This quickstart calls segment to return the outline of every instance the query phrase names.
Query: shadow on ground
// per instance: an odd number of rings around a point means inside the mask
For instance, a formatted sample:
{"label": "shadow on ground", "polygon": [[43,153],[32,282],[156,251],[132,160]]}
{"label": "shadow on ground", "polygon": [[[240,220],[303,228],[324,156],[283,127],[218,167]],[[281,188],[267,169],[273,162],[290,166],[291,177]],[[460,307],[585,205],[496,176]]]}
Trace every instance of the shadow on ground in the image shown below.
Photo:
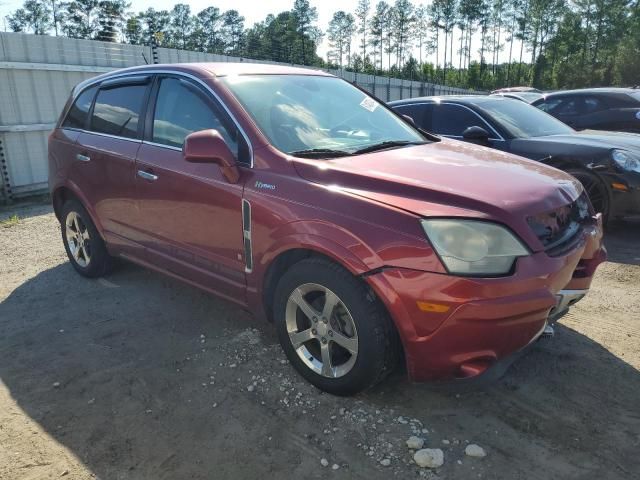
{"label": "shadow on ground", "polygon": [[627,219],[627,220],[615,222],[608,228],[605,234],[605,244],[608,250],[609,261],[617,263],[632,265],[640,265],[640,219]]}
{"label": "shadow on ground", "polygon": [[[374,444],[373,429],[328,418],[341,408],[379,411],[379,433],[400,416],[420,419],[428,429],[428,444],[445,448],[446,464],[438,473],[446,478],[597,478],[630,479],[640,470],[637,452],[640,442],[640,372],[585,336],[560,324],[553,339],[543,341],[511,368],[504,379],[483,390],[460,393],[409,383],[398,374],[371,392],[352,399],[334,398],[311,389],[305,390],[318,407],[289,407],[278,400],[286,394],[275,385],[268,393],[263,383],[250,393],[247,388],[256,377],[280,380],[282,372],[300,382],[287,363],[282,365],[271,326],[257,322],[239,308],[172,280],[125,263],[106,282],[81,279],[67,263],[42,272],[13,291],[0,305],[0,377],[21,409],[102,479],[251,478],[325,478],[328,472],[319,465],[319,458],[328,457],[342,466],[331,475],[353,478],[388,478],[392,471],[380,466],[377,458],[368,457],[357,444]],[[411,458],[403,444],[410,432],[395,437],[405,457],[394,461],[396,475],[416,477],[416,468],[402,463]],[[481,463],[473,463],[461,453],[465,440],[482,444],[490,453]],[[237,342],[250,329],[257,328],[259,341]],[[338,431],[323,436],[324,424],[332,423]],[[386,429],[388,439],[397,431]]]}

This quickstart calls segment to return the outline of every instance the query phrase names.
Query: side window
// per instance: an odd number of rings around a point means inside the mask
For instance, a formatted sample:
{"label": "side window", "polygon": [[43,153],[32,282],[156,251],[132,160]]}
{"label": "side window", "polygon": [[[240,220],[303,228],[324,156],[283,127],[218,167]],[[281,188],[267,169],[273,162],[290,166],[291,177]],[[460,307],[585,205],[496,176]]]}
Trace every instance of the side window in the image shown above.
{"label": "side window", "polygon": [[184,80],[173,78],[165,78],[161,80],[157,96],[153,125],[152,142],[177,147],[182,147],[186,136],[194,132],[207,129],[215,129],[221,134],[234,154],[238,157],[238,149],[237,130],[234,126],[226,125],[222,115],[204,91]]}
{"label": "side window", "polygon": [[561,99],[549,99],[535,104],[535,106],[541,110],[545,112],[550,113],[552,112],[554,108],[556,108],[561,101]]}
{"label": "side window", "polygon": [[91,131],[130,138],[138,138],[139,119],[143,109],[147,85],[123,85],[99,90],[96,99],[91,120]]}
{"label": "side window", "polygon": [[97,87],[91,87],[80,94],[71,107],[62,125],[63,128],[72,128],[85,129],[86,127],[88,114],[96,92]]}
{"label": "side window", "polygon": [[401,115],[406,115],[412,118],[417,126],[421,128],[426,128],[424,125],[424,105],[418,105],[402,105],[395,107],[395,111]]}
{"label": "side window", "polygon": [[551,108],[548,112],[554,115],[577,115],[580,113],[580,109],[581,99],[574,97],[567,98],[561,99],[555,107]]}
{"label": "side window", "polygon": [[608,108],[605,102],[598,98],[594,97],[586,97],[584,100],[584,113],[592,113],[604,110]]}
{"label": "side window", "polygon": [[477,126],[487,129],[487,125],[473,112],[467,109],[457,105],[447,104],[441,104],[439,105],[434,105],[434,111],[432,120],[434,133],[443,135],[460,136],[468,127]]}

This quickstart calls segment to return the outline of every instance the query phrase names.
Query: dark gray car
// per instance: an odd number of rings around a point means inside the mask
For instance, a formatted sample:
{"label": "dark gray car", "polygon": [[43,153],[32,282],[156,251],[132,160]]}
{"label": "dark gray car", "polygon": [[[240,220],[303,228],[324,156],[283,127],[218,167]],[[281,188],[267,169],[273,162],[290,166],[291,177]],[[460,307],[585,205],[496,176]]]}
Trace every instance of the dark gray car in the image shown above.
{"label": "dark gray car", "polygon": [[444,96],[416,98],[391,102],[390,106],[399,113],[410,117],[417,126],[432,133],[509,152],[554,166],[573,175],[583,183],[596,210],[602,212],[606,219],[640,214],[640,135],[628,133],[593,131],[577,131],[540,110],[521,101],[495,96]]}

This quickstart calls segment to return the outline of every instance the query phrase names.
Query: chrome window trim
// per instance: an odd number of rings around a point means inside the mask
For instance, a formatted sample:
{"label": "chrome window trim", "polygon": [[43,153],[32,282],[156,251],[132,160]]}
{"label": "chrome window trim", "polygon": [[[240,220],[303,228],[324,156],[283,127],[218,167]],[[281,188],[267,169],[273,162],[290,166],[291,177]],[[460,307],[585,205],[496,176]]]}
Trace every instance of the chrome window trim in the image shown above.
{"label": "chrome window trim", "polygon": [[[447,101],[443,101],[439,102],[435,101],[425,102],[406,103],[398,105],[398,107],[403,106],[428,105],[446,104],[451,105],[457,106],[465,109],[473,113],[481,122],[485,124],[487,128],[497,136],[495,137],[489,137],[489,140],[494,140],[505,141],[505,139],[490,125],[476,112],[472,109],[464,105],[458,103]],[[449,137],[458,138],[463,138],[462,136],[458,136],[433,132],[438,135]]]}
{"label": "chrome window trim", "polygon": [[114,135],[105,133],[82,129],[77,128],[65,127],[61,126],[60,129],[68,130],[95,135],[127,141],[137,143],[142,143],[141,139],[127,137]]}
{"label": "chrome window trim", "polygon": [[[130,76],[149,74],[165,74],[181,76],[193,80],[206,89],[216,100],[229,116],[246,142],[250,153],[250,160],[249,165],[238,161],[238,165],[247,166],[250,168],[254,168],[254,154],[253,147],[245,131],[236,118],[219,96],[212,88],[199,78],[189,73],[166,69],[144,69],[133,72],[127,72],[115,73],[87,83],[81,90],[74,94],[71,104],[76,100],[78,95],[85,90],[95,85],[99,86],[102,82],[116,78]],[[77,129],[87,133],[97,134],[99,133],[82,129]],[[138,142],[149,143],[140,139],[134,139]],[[153,144],[171,148],[177,148],[172,146]],[[130,138],[113,136],[115,138],[121,138],[131,140]]]}
{"label": "chrome window trim", "polygon": [[143,139],[142,143],[148,145],[159,147],[163,148],[177,151],[182,152],[182,148],[150,141],[144,140]]}

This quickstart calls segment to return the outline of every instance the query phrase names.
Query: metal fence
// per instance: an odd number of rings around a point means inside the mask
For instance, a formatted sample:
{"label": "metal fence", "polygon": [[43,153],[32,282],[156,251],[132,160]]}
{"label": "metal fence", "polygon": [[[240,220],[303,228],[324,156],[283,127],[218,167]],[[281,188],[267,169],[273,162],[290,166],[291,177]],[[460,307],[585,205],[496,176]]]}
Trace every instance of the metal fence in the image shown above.
{"label": "metal fence", "polygon": [[[159,63],[196,62],[230,62],[253,61],[249,59],[197,52],[159,48],[153,54],[150,47],[16,33],[0,33],[0,201],[8,202],[17,197],[45,191],[47,186],[47,138],[73,86],[85,79],[114,69],[151,63],[156,56]],[[329,70],[334,74],[357,84],[384,101],[427,95],[468,94],[476,92],[429,83],[370,75],[340,70]]]}

